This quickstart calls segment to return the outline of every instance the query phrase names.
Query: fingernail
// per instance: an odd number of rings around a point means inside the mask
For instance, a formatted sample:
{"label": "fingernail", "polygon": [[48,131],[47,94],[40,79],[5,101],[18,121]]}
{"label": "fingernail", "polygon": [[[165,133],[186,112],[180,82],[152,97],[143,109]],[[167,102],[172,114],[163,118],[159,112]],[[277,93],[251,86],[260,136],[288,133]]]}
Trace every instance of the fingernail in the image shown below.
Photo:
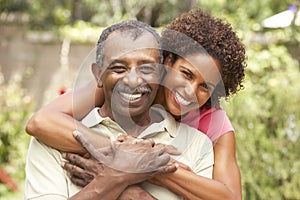
{"label": "fingernail", "polygon": [[61,167],[64,167],[65,166],[65,162],[62,162],[61,165]]}
{"label": "fingernail", "polygon": [[66,153],[62,153],[62,157],[65,158],[66,158]]}
{"label": "fingernail", "polygon": [[110,138],[111,143],[112,142],[113,142],[117,140],[116,137],[112,136]]}
{"label": "fingernail", "polygon": [[76,130],[73,131],[73,136],[76,137],[78,136],[78,131]]}
{"label": "fingernail", "polygon": [[175,163],[175,167],[178,168],[179,168],[179,164],[177,163]]}

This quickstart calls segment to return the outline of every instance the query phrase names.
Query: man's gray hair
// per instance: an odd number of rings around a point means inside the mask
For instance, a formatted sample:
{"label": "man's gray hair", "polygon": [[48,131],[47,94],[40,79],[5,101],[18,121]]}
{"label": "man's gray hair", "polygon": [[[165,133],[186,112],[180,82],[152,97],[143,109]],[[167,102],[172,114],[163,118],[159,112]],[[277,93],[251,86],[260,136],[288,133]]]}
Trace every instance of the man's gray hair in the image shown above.
{"label": "man's gray hair", "polygon": [[104,46],[105,42],[108,37],[112,32],[117,31],[123,32],[126,31],[129,33],[133,40],[135,40],[140,37],[143,33],[145,31],[147,31],[152,34],[155,38],[158,44],[159,56],[160,64],[164,63],[163,62],[163,56],[159,34],[149,25],[139,21],[135,20],[127,20],[114,25],[110,26],[107,28],[102,32],[98,41],[97,47],[96,58],[96,62],[100,68],[101,66],[102,68],[104,53]]}

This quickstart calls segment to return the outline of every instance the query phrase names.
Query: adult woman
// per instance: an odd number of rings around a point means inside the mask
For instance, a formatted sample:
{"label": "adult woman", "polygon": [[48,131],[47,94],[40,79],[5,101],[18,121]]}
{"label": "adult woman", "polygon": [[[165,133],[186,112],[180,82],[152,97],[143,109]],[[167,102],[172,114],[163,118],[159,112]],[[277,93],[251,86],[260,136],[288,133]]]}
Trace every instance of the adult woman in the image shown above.
{"label": "adult woman", "polygon": [[[163,43],[168,44],[172,43],[176,49],[177,55],[170,52],[171,47],[167,46],[166,65],[172,65],[165,78],[164,83],[165,88],[162,88],[157,96],[156,103],[162,104],[177,119],[197,128],[208,135],[214,142],[215,163],[213,176],[213,180],[200,177],[196,188],[197,192],[196,196],[203,199],[241,199],[241,187],[239,170],[235,156],[235,138],[233,130],[226,115],[219,105],[219,98],[238,92],[244,77],[245,59],[245,52],[243,46],[229,24],[226,24],[219,19],[214,18],[199,9],[197,9],[182,15],[174,20],[167,28],[186,35],[194,40],[204,48],[200,51],[189,46],[175,44],[182,41],[166,30],[162,33]],[[43,141],[50,146],[66,151],[82,152],[71,134],[75,128],[85,129],[80,123],[74,122],[71,116],[75,113],[77,119],[81,119],[95,105],[87,105],[86,100],[94,97],[96,88],[97,98],[103,96],[101,90],[97,90],[94,82],[79,91],[80,98],[76,98],[76,108],[71,107],[72,93],[62,96],[37,112],[31,119],[26,128],[28,133]],[[164,175],[156,178],[155,182],[163,185],[178,193],[185,192],[188,188],[173,186],[184,180],[174,176]],[[96,100],[96,105],[102,105],[102,98]],[[222,127],[215,131],[214,127]],[[183,48],[178,50],[179,45]],[[222,119],[221,125],[219,119]]]}

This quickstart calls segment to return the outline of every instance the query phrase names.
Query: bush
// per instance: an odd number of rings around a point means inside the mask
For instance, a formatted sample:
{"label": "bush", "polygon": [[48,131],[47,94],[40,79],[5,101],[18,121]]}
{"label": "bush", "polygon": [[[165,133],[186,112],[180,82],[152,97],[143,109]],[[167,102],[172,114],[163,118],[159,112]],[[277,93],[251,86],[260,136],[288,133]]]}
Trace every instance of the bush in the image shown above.
{"label": "bush", "polygon": [[299,107],[300,93],[300,83],[299,79],[300,75],[298,63],[292,58],[284,46],[276,45],[271,45],[266,48],[258,45],[247,49],[249,58],[245,85],[245,89],[231,99],[230,103],[227,107],[228,113],[236,130],[237,144],[237,155],[239,164],[241,169],[243,189],[243,198],[248,200],[255,199],[299,199],[300,193],[300,154],[300,111]]}
{"label": "bush", "polygon": [[[31,97],[25,93],[27,92],[22,87],[22,81],[24,77],[19,73],[15,73],[11,79],[5,84],[3,76],[0,70],[0,104],[1,108],[0,119],[0,166],[6,170],[12,177],[17,183],[23,182],[25,175],[24,169],[25,163],[26,154],[30,137],[26,134],[24,128],[25,124],[29,117],[33,108],[33,101]],[[8,193],[8,188],[3,185],[0,185],[0,196],[4,196],[4,193]]]}

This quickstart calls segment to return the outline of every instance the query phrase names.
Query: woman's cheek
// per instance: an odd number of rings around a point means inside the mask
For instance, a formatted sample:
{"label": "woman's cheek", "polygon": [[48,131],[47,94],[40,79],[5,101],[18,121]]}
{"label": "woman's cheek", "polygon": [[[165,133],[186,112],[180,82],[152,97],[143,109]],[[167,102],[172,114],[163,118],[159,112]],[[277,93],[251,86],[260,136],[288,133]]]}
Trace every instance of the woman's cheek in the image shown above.
{"label": "woman's cheek", "polygon": [[208,92],[200,92],[200,95],[199,93],[197,98],[198,100],[199,107],[201,107],[208,101],[210,97],[210,93]]}

